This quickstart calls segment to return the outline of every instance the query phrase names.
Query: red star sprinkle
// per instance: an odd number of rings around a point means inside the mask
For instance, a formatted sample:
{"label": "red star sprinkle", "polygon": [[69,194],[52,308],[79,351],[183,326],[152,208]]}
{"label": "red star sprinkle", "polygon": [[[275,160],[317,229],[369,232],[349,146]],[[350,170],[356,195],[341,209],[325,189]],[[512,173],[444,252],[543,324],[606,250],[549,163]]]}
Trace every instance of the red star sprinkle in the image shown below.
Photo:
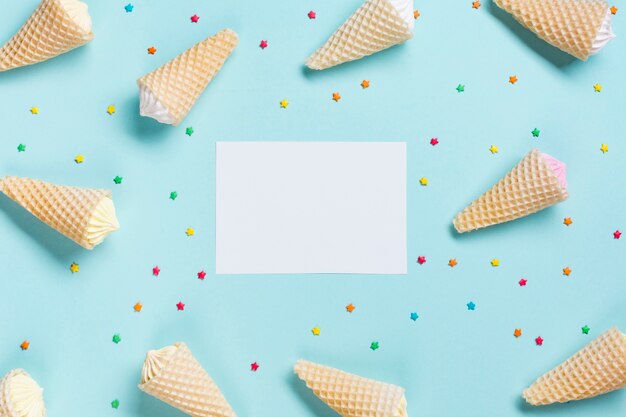
{"label": "red star sprinkle", "polygon": [[527,282],[527,280],[523,278],[521,280],[520,278],[519,285],[522,286],[526,286]]}
{"label": "red star sprinkle", "polygon": [[195,14],[190,18],[192,23],[198,23],[198,22],[200,18],[200,17],[196,15],[198,14]]}
{"label": "red star sprinkle", "polygon": [[261,49],[265,49],[268,45],[268,42],[266,40],[262,40],[259,45]]}
{"label": "red star sprinkle", "polygon": [[156,267],[152,268],[152,272],[154,276],[158,276],[159,275],[161,270],[160,269],[158,266],[154,266]]}
{"label": "red star sprinkle", "polygon": [[426,261],[426,257],[424,256],[418,256],[417,261],[420,265],[424,264]]}
{"label": "red star sprinkle", "polygon": [[259,368],[260,367],[257,362],[255,362],[251,364],[251,371],[256,372]]}
{"label": "red star sprinkle", "polygon": [[539,337],[535,338],[536,345],[541,346],[542,346],[542,345],[544,341],[541,336],[537,336]]}
{"label": "red star sprinkle", "polygon": [[178,311],[183,311],[185,307],[185,304],[180,301],[176,304]]}
{"label": "red star sprinkle", "polygon": [[438,138],[431,138],[430,143],[433,146],[437,145],[439,143]]}
{"label": "red star sprinkle", "polygon": [[205,271],[201,271],[197,273],[197,275],[198,279],[203,280],[204,280],[206,276],[206,272]]}
{"label": "red star sprinkle", "polygon": [[622,233],[618,230],[617,230],[613,233],[614,239],[620,239]]}
{"label": "red star sprinkle", "polygon": [[308,19],[315,19],[316,17],[316,13],[317,12],[311,11],[306,15],[310,18]]}

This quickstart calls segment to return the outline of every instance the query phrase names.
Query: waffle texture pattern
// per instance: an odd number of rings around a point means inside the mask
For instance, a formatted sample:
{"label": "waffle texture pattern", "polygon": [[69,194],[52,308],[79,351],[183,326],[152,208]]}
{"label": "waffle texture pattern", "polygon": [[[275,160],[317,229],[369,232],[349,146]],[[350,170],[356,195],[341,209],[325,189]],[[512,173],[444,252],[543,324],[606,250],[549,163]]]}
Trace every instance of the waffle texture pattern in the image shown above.
{"label": "waffle texture pattern", "polygon": [[608,9],[608,4],[602,0],[494,0],[498,6],[508,12],[522,25],[550,44],[584,61],[589,57],[594,39],[596,38]]}
{"label": "waffle texture pattern", "polygon": [[215,35],[200,42],[157,69],[139,79],[136,83],[149,89],[174,117],[174,125],[178,125],[187,115],[201,94],[220,69],[238,44],[238,35],[230,29],[225,29]]}
{"label": "waffle texture pattern", "polygon": [[508,174],[456,216],[453,223],[457,231],[461,233],[513,220],[526,216],[566,200],[569,196],[567,190],[561,186],[556,175],[550,168],[539,150],[535,149],[525,156]]}
{"label": "waffle texture pattern", "polygon": [[412,32],[391,3],[387,0],[366,0],[330,38],[325,44],[310,56],[305,65],[314,70],[320,70],[332,67],[347,62],[359,59],[403,42],[413,37]]}
{"label": "waffle texture pattern", "polygon": [[194,417],[236,417],[235,413],[224,397],[219,388],[202,367],[185,343],[180,342],[175,344],[178,348],[167,365],[154,377],[147,382],[138,386],[141,390]]}
{"label": "waffle texture pattern", "polygon": [[0,71],[4,71],[41,62],[81,46],[91,41],[94,37],[93,33],[84,31],[79,25],[74,22],[63,8],[58,0],[43,0],[42,2],[23,26],[0,50]]}
{"label": "waffle texture pattern", "polygon": [[398,386],[347,373],[343,371],[304,360],[300,360],[294,365],[294,370],[297,375],[315,394],[319,398],[343,417],[406,417],[406,401],[404,395],[404,389]]}
{"label": "waffle texture pattern", "polygon": [[565,402],[593,397],[626,387],[626,339],[623,333],[616,328],[612,328],[555,368],[542,376],[522,393],[527,402],[533,405],[542,405],[560,402]]}

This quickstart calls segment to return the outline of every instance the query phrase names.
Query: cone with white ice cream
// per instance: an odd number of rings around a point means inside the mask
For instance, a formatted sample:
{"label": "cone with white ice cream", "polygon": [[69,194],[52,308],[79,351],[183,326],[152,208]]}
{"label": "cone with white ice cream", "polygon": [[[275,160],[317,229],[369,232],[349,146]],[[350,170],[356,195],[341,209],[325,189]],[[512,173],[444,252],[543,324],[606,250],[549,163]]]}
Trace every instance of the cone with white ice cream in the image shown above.
{"label": "cone with white ice cream", "polygon": [[230,29],[225,29],[215,35],[202,41],[157,69],[144,76],[137,81],[140,95],[140,115],[153,118],[162,123],[177,125],[185,118],[201,94],[218,72],[238,44],[238,35]]}
{"label": "cone with white ice cream", "polygon": [[185,343],[180,342],[157,350],[152,350],[147,353],[142,372],[141,382],[139,386],[141,390],[194,417],[236,417],[235,413],[224,397],[220,389],[203,368],[193,355]]}
{"label": "cone with white ice cream", "polygon": [[0,382],[0,417],[45,417],[46,411],[43,396],[43,389],[22,369],[14,369],[5,375]]}
{"label": "cone with white ice cream", "polygon": [[611,39],[615,38],[611,26],[611,13],[607,3],[602,0],[495,0],[497,5],[509,13],[522,25],[533,32],[541,39],[581,60],[586,61],[590,55],[598,53]]}
{"label": "cone with white ice cream", "polygon": [[315,70],[320,70],[332,67],[347,62],[359,59],[404,42],[413,36],[412,31],[414,23],[413,8],[413,0],[366,0],[330,38],[326,43],[310,56],[306,62],[306,66]]}
{"label": "cone with white ice cream", "polygon": [[333,368],[304,360],[300,360],[294,365],[294,370],[297,375],[314,393],[321,400],[343,417],[407,417],[407,405],[403,388],[390,384],[352,374]]}
{"label": "cone with white ice cream", "polygon": [[43,0],[24,25],[0,50],[0,71],[4,71],[41,62],[81,46],[91,41],[94,37],[92,30],[92,22],[88,12],[88,5],[78,0]]}
{"label": "cone with white ice cream", "polygon": [[567,191],[566,168],[564,163],[535,149],[528,154],[503,178],[490,189],[474,201],[454,218],[453,222],[454,226],[459,233],[467,232],[481,228],[514,220],[542,210],[567,199],[569,195]]}
{"label": "cone with white ice cream", "polygon": [[559,402],[565,402],[584,399],[593,397],[626,387],[626,336],[616,328],[612,328],[555,368],[542,376],[522,393],[527,402],[533,405],[544,405]]}
{"label": "cone with white ice cream", "polygon": [[111,191],[59,185],[53,184],[38,180],[8,176],[0,179],[0,191],[19,204],[32,214],[48,225],[85,248],[92,249],[99,244],[112,232],[120,228],[113,203]]}

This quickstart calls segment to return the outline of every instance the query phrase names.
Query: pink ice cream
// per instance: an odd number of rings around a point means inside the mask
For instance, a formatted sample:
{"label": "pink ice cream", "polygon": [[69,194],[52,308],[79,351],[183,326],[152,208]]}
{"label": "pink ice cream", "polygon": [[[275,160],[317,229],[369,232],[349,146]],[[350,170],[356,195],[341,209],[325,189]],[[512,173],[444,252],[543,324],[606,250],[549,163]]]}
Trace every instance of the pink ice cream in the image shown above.
{"label": "pink ice cream", "polygon": [[567,189],[566,166],[566,164],[548,154],[542,153],[543,157],[550,169],[554,172],[557,177],[562,188]]}

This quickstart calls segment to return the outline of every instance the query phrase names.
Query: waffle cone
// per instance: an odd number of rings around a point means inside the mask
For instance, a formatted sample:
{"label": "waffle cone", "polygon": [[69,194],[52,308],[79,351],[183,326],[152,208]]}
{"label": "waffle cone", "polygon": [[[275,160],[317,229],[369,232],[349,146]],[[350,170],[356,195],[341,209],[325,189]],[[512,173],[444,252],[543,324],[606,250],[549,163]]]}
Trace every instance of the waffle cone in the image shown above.
{"label": "waffle cone", "polygon": [[140,87],[144,87],[151,91],[172,115],[175,121],[172,125],[178,125],[187,115],[201,94],[220,69],[238,44],[238,35],[230,29],[225,29],[215,35],[200,42],[150,73],[140,78],[137,82]]}
{"label": "waffle cone", "polygon": [[340,370],[303,360],[299,360],[294,367],[295,372],[317,396],[331,408],[344,417],[406,417],[406,400],[404,396],[404,389],[398,386],[347,373]]}
{"label": "waffle cone", "polygon": [[554,46],[584,61],[589,57],[593,42],[597,35],[608,9],[608,4],[602,0],[494,0],[498,6],[511,14],[522,25],[533,32],[539,37]]}
{"label": "waffle cone", "polygon": [[[11,401],[11,395],[8,382],[11,378],[15,376],[20,374],[24,375],[29,376],[27,372],[22,369],[13,369],[6,374],[0,381],[0,417],[22,417],[22,413],[19,413],[15,410]],[[45,408],[42,413],[45,415]]]}
{"label": "waffle cone", "polygon": [[194,417],[236,417],[235,413],[216,384],[207,373],[193,355],[185,343],[176,343],[177,350],[167,364],[152,378],[148,382],[138,385],[141,390],[190,415]]}
{"label": "waffle cone", "polygon": [[91,41],[94,37],[93,33],[84,31],[78,24],[73,21],[61,5],[59,0],[43,0],[24,25],[0,50],[0,72],[23,66],[39,63],[81,46]]}
{"label": "waffle cone", "polygon": [[540,151],[535,149],[525,156],[508,174],[456,216],[453,222],[454,226],[459,233],[466,232],[481,228],[514,220],[536,212],[563,201],[567,199],[569,195],[566,189],[562,187],[556,175],[549,167]]}
{"label": "waffle cone", "polygon": [[305,65],[312,69],[319,70],[329,68],[347,62],[359,59],[383,50],[412,38],[412,32],[391,3],[387,0],[366,0],[330,38],[326,43],[309,57]]}
{"label": "waffle cone", "polygon": [[59,232],[87,249],[91,249],[95,246],[90,243],[87,237],[87,227],[95,208],[103,197],[111,197],[111,192],[107,190],[93,189],[57,185],[33,179],[14,177],[4,177],[0,182],[0,190],[10,198],[19,204],[42,221]]}
{"label": "waffle cone", "polygon": [[565,402],[593,397],[626,387],[626,337],[616,328],[612,328],[555,368],[542,376],[522,393],[527,402],[533,405],[543,405],[558,402]]}

